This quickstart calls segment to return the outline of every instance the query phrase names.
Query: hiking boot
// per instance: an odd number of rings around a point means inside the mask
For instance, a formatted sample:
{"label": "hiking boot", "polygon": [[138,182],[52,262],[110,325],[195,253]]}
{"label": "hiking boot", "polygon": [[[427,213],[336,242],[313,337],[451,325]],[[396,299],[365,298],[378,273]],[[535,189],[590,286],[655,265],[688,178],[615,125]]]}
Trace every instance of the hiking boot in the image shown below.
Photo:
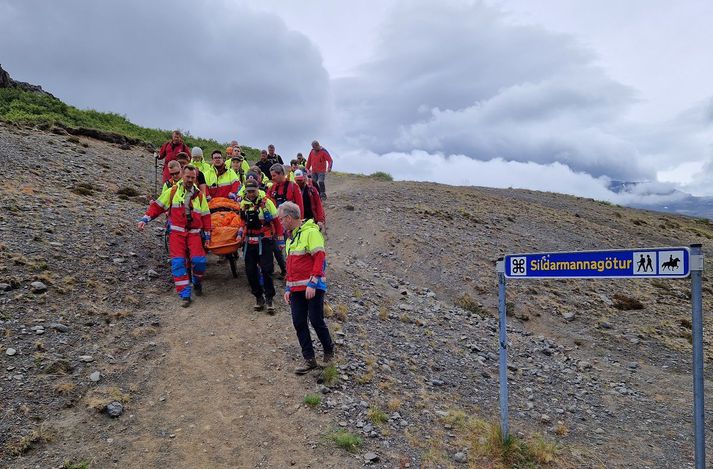
{"label": "hiking boot", "polygon": [[191,298],[189,297],[187,298],[182,298],[181,303],[181,305],[183,308],[187,308],[191,303]]}
{"label": "hiking boot", "polygon": [[264,308],[265,304],[265,298],[262,296],[256,298],[256,303],[254,307],[254,308],[256,311],[260,311]]}
{"label": "hiking boot", "polygon": [[266,300],[267,309],[267,313],[271,315],[274,315],[275,313],[275,308],[273,302],[273,298],[270,298]]}
{"label": "hiking boot", "polygon": [[332,352],[326,352],[324,353],[323,362],[327,365],[331,364],[334,360],[334,355],[335,357],[334,351],[330,351]]}
{"label": "hiking boot", "polygon": [[304,364],[294,369],[295,374],[299,375],[303,375],[314,369],[318,369],[318,365],[315,358],[310,359],[305,359]]}
{"label": "hiking boot", "polygon": [[193,289],[196,296],[202,296],[203,292],[202,284],[201,283],[197,283],[193,285]]}

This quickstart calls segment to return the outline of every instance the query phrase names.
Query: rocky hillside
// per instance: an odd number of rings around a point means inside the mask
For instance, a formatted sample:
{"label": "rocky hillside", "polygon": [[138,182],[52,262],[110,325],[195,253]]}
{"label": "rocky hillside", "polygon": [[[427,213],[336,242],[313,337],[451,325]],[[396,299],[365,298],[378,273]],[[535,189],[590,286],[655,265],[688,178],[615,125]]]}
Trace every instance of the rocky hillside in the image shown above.
{"label": "rocky hillside", "polygon": [[[54,132],[0,124],[0,163],[8,176],[0,198],[0,357],[3,373],[0,382],[0,466],[16,467],[198,467],[468,467],[693,467],[689,280],[509,282],[511,429],[520,438],[503,460],[496,443],[498,382],[495,259],[511,252],[703,244],[706,255],[712,253],[713,226],[710,221],[629,209],[581,198],[532,191],[453,187],[435,184],[386,182],[360,176],[332,175],[328,181],[329,323],[338,344],[339,367],[323,375],[296,377],[289,373],[300,357],[286,306],[275,318],[253,313],[245,278],[231,279],[226,264],[210,258],[205,297],[185,311],[177,307],[160,238],[160,222],[141,235],[134,231],[135,219],[142,213],[153,186],[153,157],[143,146],[115,144]],[[703,310],[710,311],[712,286],[706,275]],[[706,365],[711,361],[710,319],[706,319]],[[708,422],[713,404],[708,388]]]}

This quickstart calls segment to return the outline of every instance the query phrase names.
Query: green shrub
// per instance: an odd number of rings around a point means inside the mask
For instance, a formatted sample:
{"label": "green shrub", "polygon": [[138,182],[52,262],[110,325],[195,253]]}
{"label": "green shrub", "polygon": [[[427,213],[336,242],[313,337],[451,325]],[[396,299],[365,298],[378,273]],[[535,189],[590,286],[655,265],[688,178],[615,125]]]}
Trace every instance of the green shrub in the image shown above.
{"label": "green shrub", "polygon": [[351,433],[344,430],[339,430],[329,435],[329,438],[336,443],[336,445],[350,452],[355,451],[362,443],[362,439],[357,435]]}
{"label": "green shrub", "polygon": [[[107,113],[94,110],[80,110],[48,95],[26,91],[15,88],[0,88],[0,121],[28,124],[49,127],[57,124],[70,128],[87,128],[116,133],[134,139],[153,144],[157,148],[171,137],[171,130],[156,129],[141,127],[129,121],[125,116],[114,113]],[[198,146],[204,150],[204,155],[209,155],[214,150],[218,149],[224,152],[228,143],[221,143],[215,140],[196,137],[190,134],[190,131],[184,131],[185,142],[189,147]],[[257,161],[259,157],[259,150],[242,145],[242,149],[246,154],[248,161]]]}
{"label": "green shrub", "polygon": [[393,177],[388,173],[379,171],[379,172],[372,173],[369,177],[382,181],[386,181],[388,182],[393,181]]}
{"label": "green shrub", "polygon": [[307,394],[304,398],[304,403],[312,407],[315,407],[319,405],[321,401],[321,397],[317,394]]}

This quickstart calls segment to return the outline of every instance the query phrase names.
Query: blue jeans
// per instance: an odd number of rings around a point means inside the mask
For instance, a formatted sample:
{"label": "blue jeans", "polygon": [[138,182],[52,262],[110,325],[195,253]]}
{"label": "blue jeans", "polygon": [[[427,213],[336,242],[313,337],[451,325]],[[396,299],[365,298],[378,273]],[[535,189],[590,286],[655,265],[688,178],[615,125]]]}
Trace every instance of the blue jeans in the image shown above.
{"label": "blue jeans", "polygon": [[306,300],[305,291],[293,292],[290,295],[290,303],[293,323],[300,344],[303,357],[308,360],[316,358],[309,329],[308,322],[312,324],[325,353],[333,353],[334,347],[329,330],[324,320],[324,313],[323,309],[325,292],[322,290],[316,290],[315,297],[310,300]]}

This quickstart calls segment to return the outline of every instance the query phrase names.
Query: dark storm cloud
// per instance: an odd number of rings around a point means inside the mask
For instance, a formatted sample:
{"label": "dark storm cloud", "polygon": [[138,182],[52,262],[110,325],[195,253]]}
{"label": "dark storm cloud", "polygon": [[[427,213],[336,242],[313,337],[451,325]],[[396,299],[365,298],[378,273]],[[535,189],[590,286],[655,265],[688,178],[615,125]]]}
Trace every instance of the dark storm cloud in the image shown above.
{"label": "dark storm cloud", "polygon": [[299,142],[305,145],[327,124],[330,107],[329,79],[318,50],[304,35],[289,30],[277,16],[258,12],[228,2],[146,1],[133,0],[120,2],[77,0],[54,2],[31,0],[16,2],[0,0],[0,62],[15,78],[38,84],[75,106],[122,113],[138,123],[165,128],[188,128],[193,134],[226,140],[236,137],[248,144],[264,146],[268,143]]}

